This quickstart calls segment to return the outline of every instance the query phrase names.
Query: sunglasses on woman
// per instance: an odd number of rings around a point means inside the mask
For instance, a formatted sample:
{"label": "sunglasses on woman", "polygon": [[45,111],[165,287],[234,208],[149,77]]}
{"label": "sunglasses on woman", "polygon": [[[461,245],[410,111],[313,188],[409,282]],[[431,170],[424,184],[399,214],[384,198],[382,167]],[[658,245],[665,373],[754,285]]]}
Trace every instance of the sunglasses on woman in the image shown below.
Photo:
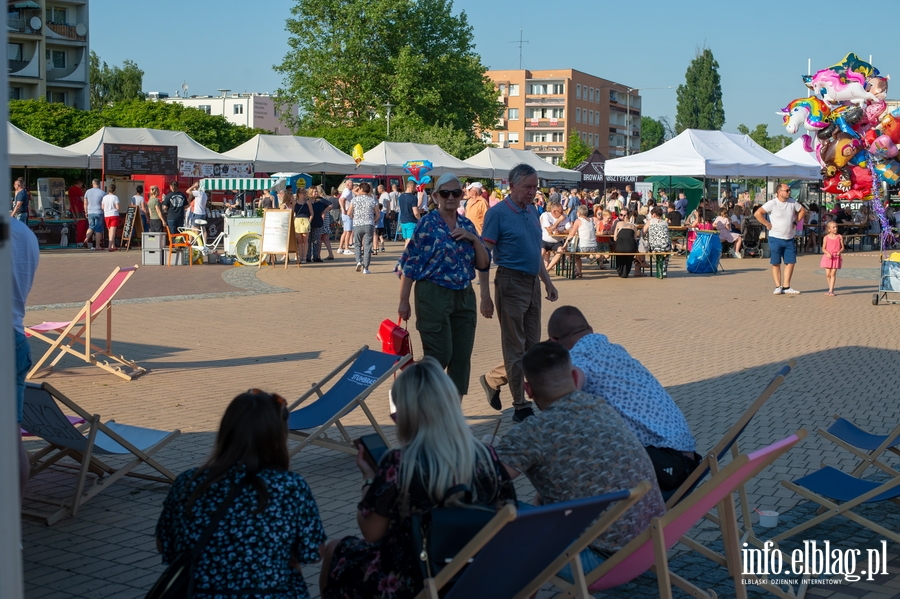
{"label": "sunglasses on woman", "polygon": [[288,420],[289,414],[286,400],[280,395],[263,391],[257,388],[252,388],[247,391],[248,394],[255,395],[260,395],[268,398],[276,404],[281,410],[282,417],[285,421]]}
{"label": "sunglasses on woman", "polygon": [[451,195],[455,198],[460,198],[463,193],[462,189],[457,188],[452,190],[440,190],[436,192],[440,197],[444,199],[448,199]]}

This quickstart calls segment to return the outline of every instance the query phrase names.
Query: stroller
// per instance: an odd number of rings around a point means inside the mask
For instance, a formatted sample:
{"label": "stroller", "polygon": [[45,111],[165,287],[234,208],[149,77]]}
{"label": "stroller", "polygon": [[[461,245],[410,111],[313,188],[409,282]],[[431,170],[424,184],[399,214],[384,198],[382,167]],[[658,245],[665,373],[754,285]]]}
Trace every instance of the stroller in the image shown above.
{"label": "stroller", "polygon": [[762,257],[761,244],[760,239],[763,235],[766,229],[756,218],[752,216],[744,219],[741,228],[742,245],[744,255],[748,257]]}

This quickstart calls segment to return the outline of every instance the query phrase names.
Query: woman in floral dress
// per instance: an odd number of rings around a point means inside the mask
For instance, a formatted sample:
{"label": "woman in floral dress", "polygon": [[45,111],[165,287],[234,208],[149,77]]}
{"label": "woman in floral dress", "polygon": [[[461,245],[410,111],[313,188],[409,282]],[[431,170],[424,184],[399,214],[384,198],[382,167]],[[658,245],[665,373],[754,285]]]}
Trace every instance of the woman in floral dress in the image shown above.
{"label": "woman in floral dress", "polygon": [[397,434],[401,447],[383,455],[376,473],[366,462],[361,448],[356,462],[365,478],[357,518],[363,538],[349,537],[329,543],[325,551],[320,587],[323,599],[404,599],[414,597],[424,587],[418,557],[412,542],[411,514],[429,510],[441,503],[447,490],[458,484],[467,485],[472,491],[474,503],[496,506],[515,501],[515,491],[507,473],[492,449],[474,438],[462,414],[456,387],[434,358],[427,357],[404,370],[393,385],[392,396],[397,406]]}
{"label": "woman in floral dress", "polygon": [[195,545],[218,508],[236,485],[248,478],[248,484],[238,494],[194,566],[195,593],[205,599],[224,599],[240,595],[264,599],[310,599],[299,565],[318,562],[326,537],[311,490],[301,475],[289,471],[289,456],[287,446],[287,408],[284,398],[254,389],[234,398],[223,416],[212,455],[204,466],[186,471],[176,479],[165,501],[156,529],[157,547],[167,565]]}

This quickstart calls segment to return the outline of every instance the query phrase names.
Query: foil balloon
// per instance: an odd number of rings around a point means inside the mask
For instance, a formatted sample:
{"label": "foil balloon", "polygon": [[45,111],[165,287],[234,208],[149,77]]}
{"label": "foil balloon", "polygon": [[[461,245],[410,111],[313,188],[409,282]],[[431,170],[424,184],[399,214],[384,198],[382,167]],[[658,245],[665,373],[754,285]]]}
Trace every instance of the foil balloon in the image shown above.
{"label": "foil balloon", "polygon": [[881,135],[872,141],[868,149],[869,153],[873,156],[880,159],[896,157],[898,153],[898,148],[888,135]]}
{"label": "foil balloon", "polygon": [[431,161],[427,160],[419,160],[417,161],[407,161],[403,167],[404,172],[410,175],[409,179],[419,185],[423,185],[431,181],[430,176],[427,181],[423,180],[427,173],[434,169]]}
{"label": "foil balloon", "polygon": [[802,127],[811,131],[817,131],[825,128],[829,125],[826,119],[830,114],[830,110],[823,100],[814,97],[799,98],[792,101],[777,114],[783,115],[783,122],[788,133],[794,134]]}
{"label": "foil balloon", "polygon": [[[873,165],[873,169],[878,178],[892,185],[894,185],[900,182],[900,163],[895,160],[876,160]],[[896,155],[896,145],[894,148]]]}
{"label": "foil balloon", "polygon": [[363,148],[360,144],[356,144],[352,150],[352,157],[358,167],[364,157],[364,152]]}

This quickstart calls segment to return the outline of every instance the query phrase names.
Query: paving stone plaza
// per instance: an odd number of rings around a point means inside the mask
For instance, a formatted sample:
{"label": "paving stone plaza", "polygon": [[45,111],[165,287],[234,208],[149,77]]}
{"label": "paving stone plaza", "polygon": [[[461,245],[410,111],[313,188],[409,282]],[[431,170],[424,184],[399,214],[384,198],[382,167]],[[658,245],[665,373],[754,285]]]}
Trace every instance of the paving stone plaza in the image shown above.
{"label": "paving stone plaza", "polygon": [[[741,449],[751,452],[805,427],[808,437],[747,486],[752,506],[782,512],[781,530],[813,516],[815,508],[779,484],[829,464],[849,472],[858,461],[816,433],[839,413],[871,432],[886,433],[899,422],[897,391],[900,387],[900,306],[871,304],[879,273],[878,254],[850,253],[837,277],[837,297],[825,297],[826,281],[817,254],[800,255],[793,281],[799,296],[775,296],[767,259],[725,260],[718,275],[689,275],[682,260],[674,261],[667,279],[619,279],[614,272],[586,266],[583,280],[555,279],[561,300],[543,305],[543,323],[558,304],[579,306],[595,330],[622,345],[661,381],[687,416],[701,453],[714,445],[786,361],[796,359],[798,365],[740,438]],[[120,422],[182,432],[157,457],[175,473],[197,465],[209,454],[222,410],[234,396],[254,386],[295,399],[363,344],[379,349],[375,336],[380,320],[396,316],[400,285],[391,271],[403,244],[389,243],[387,253],[374,257],[371,276],[354,272],[352,256],[314,265],[256,268],[215,265],[139,268],[114,302],[113,350],[150,369],[148,374],[129,382],[68,357],[45,379],[92,414]],[[124,479],[51,528],[30,519],[23,524],[26,599],[142,598],[163,569],[152,536],[168,485]],[[140,251],[110,253],[81,251],[43,252],[25,324],[70,319],[115,267],[140,263]],[[290,465],[311,483],[329,539],[358,534],[355,512],[361,478],[352,457],[312,446],[300,452]],[[477,378],[501,359],[498,321],[479,318],[469,395],[463,401],[464,412],[479,438],[493,431],[498,415],[486,403]],[[900,597],[900,547],[888,542],[889,574],[875,580],[813,586],[809,597]],[[735,595],[729,573],[679,546],[670,555],[672,571],[723,597]],[[876,533],[840,517],[799,535],[845,549],[879,547]],[[54,495],[72,483],[70,473],[51,470],[30,481],[30,493]],[[900,529],[900,507],[886,502],[869,505],[859,513],[895,531]],[[635,582],[597,597],[657,597],[656,578],[648,573]],[[392,440],[386,384],[373,393],[368,403]],[[359,410],[345,419],[354,438],[369,431]],[[513,425],[510,396],[504,388],[500,435]],[[313,597],[318,596],[316,565],[303,569]],[[534,492],[524,476],[516,480],[520,499],[529,500]],[[414,355],[422,356],[418,335],[413,331]],[[33,341],[35,359],[46,347]],[[537,596],[556,596],[548,585]],[[772,596],[751,587],[750,596]],[[783,543],[790,550],[801,538]],[[712,538],[706,528],[694,533]],[[763,539],[769,530],[756,528]]]}

